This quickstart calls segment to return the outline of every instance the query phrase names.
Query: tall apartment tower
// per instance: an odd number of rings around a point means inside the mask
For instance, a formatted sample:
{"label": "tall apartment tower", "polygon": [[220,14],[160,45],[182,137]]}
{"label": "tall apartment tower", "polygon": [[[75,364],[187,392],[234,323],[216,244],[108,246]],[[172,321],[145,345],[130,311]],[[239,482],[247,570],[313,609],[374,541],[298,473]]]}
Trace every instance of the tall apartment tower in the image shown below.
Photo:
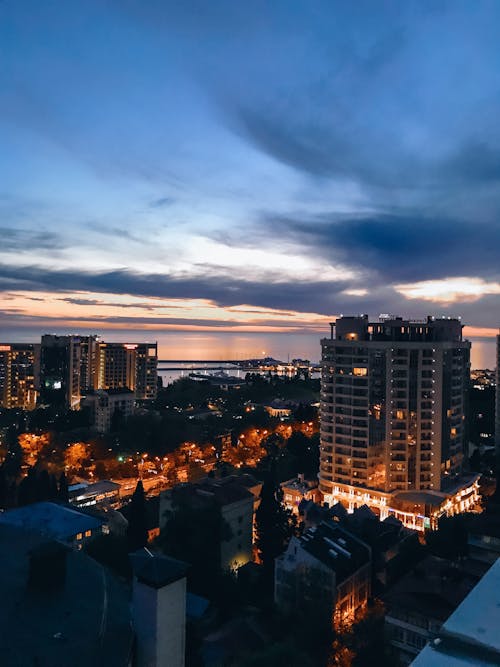
{"label": "tall apartment tower", "polygon": [[9,409],[16,408],[31,410],[36,407],[37,397],[37,383],[39,368],[39,360],[40,344],[0,344],[0,407]]}
{"label": "tall apartment tower", "polygon": [[71,335],[61,336],[48,334],[42,336],[40,356],[40,403],[55,405],[72,409],[78,409],[80,401],[80,386],[81,356],[80,337]]}
{"label": "tall apartment tower", "polygon": [[328,502],[358,497],[363,489],[363,502],[385,505],[391,503],[391,494],[408,492],[428,492],[420,495],[413,493],[413,498],[424,503],[438,500],[437,492],[443,491],[459,477],[465,449],[464,424],[465,402],[470,370],[470,343],[462,339],[462,323],[457,319],[440,319],[429,317],[424,321],[411,321],[398,317],[382,318],[377,322],[370,322],[367,315],[352,317],[340,317],[331,327],[331,338],[322,340],[321,434],[320,489]]}
{"label": "tall apartment tower", "polygon": [[495,406],[495,445],[497,469],[497,478],[498,480],[500,469],[500,334],[496,336],[496,383]]}

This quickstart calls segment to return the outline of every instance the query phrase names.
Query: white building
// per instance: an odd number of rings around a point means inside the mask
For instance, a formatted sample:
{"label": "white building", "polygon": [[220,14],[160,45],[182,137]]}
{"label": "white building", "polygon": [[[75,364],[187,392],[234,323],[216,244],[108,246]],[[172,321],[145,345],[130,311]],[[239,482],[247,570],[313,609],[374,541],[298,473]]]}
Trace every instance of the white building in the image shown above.
{"label": "white building", "polygon": [[364,316],[340,317],[331,327],[331,337],[322,341],[321,427],[320,490],[329,505],[341,501],[352,511],[356,506],[367,504],[378,512],[382,519],[393,513],[408,526],[422,530],[430,525],[439,514],[472,509],[478,500],[477,479],[460,480],[465,443],[464,425],[465,413],[465,395],[470,369],[470,342],[462,340],[462,324],[458,319],[428,317],[425,321],[412,321],[399,318],[382,318],[377,322],[371,322]]}
{"label": "white building", "polygon": [[133,414],[135,405],[135,395],[131,390],[124,388],[118,389],[98,390],[87,395],[81,402],[81,407],[89,407],[92,415],[92,422],[96,429],[100,433],[106,433],[110,430],[115,412],[119,412],[123,418],[128,418]]}

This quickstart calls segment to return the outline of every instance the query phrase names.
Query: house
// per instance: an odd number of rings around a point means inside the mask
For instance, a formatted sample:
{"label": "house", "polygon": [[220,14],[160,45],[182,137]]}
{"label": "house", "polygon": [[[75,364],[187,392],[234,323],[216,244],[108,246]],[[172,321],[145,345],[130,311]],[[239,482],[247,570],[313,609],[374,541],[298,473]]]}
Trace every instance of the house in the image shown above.
{"label": "house", "polygon": [[270,403],[263,406],[270,416],[276,418],[280,418],[282,421],[290,417],[292,413],[292,408],[296,404],[291,405],[289,402],[285,402],[278,399],[275,399]]}
{"label": "house", "polygon": [[355,618],[365,605],[371,593],[371,550],[366,544],[333,521],[325,521],[316,527],[308,529],[299,537],[292,537],[286,550],[275,562],[275,603],[286,612],[296,609],[321,609],[332,618],[332,622],[343,622]]}

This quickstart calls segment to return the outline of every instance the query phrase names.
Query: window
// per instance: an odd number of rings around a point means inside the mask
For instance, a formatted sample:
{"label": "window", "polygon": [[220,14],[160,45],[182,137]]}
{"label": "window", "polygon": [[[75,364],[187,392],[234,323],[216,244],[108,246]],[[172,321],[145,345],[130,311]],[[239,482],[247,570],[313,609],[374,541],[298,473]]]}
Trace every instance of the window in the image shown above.
{"label": "window", "polygon": [[367,368],[361,367],[354,367],[353,370],[353,375],[358,376],[366,376],[367,374]]}
{"label": "window", "polygon": [[78,533],[76,536],[77,541],[78,540],[81,540],[83,536],[83,534],[82,533]]}
{"label": "window", "polygon": [[85,537],[90,537],[92,533],[91,530],[87,530],[86,532],[85,530]]}

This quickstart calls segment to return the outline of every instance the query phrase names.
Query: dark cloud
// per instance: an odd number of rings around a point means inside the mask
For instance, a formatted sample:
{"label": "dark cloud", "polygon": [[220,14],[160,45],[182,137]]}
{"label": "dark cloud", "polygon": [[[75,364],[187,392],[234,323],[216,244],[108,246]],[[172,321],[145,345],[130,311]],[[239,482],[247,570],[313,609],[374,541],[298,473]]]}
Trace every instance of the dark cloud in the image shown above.
{"label": "dark cloud", "polygon": [[6,227],[0,227],[0,250],[5,251],[33,250],[40,249],[59,249],[64,247],[63,242],[57,234],[46,231],[39,231],[27,229],[22,229]]}
{"label": "dark cloud", "polygon": [[475,276],[487,278],[500,278],[499,252],[500,242],[500,225],[488,225],[417,215],[393,214],[339,219],[339,216],[325,214],[308,220],[271,216],[266,226],[301,243],[307,250],[333,261],[339,261],[382,278],[392,284],[404,281],[417,281],[456,276]]}
{"label": "dark cloud", "polygon": [[221,306],[234,306],[248,304],[261,307],[294,310],[303,310],[327,313],[333,312],[334,297],[349,285],[345,281],[328,285],[328,294],[325,294],[325,282],[300,281],[280,282],[252,281],[220,274],[209,274],[197,277],[191,276],[181,277],[164,274],[139,274],[125,269],[98,273],[93,273],[76,270],[72,271],[50,271],[35,266],[14,267],[5,265],[0,267],[0,289],[15,290],[47,290],[56,292],[85,291],[149,297],[184,299],[208,299]]}

